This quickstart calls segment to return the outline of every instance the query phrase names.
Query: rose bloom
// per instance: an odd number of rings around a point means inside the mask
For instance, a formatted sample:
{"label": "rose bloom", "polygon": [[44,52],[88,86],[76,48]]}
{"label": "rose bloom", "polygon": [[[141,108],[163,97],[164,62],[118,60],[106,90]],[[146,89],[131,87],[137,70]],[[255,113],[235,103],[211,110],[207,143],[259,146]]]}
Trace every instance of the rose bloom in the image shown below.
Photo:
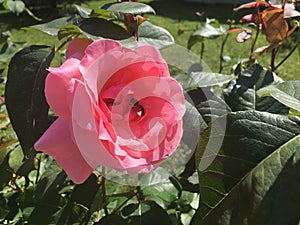
{"label": "rose bloom", "polygon": [[43,152],[53,157],[75,183],[83,183],[97,167],[102,166],[129,174],[147,173],[159,166],[160,162],[172,154],[179,144],[182,134],[182,118],[185,111],[183,91],[177,81],[170,77],[167,65],[156,48],[149,46],[139,46],[134,51],[122,47],[119,42],[108,39],[102,39],[94,41],[79,38],[71,41],[66,52],[66,60],[59,68],[50,68],[46,79],[45,92],[47,102],[58,117],[55,121],[35,144],[35,149]]}

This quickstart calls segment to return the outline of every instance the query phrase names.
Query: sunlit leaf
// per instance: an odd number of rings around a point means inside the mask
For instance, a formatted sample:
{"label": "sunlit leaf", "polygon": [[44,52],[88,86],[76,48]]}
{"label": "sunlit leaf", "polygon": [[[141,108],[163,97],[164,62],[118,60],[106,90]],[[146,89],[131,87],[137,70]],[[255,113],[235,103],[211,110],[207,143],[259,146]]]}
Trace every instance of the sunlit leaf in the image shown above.
{"label": "sunlit leaf", "polygon": [[88,8],[83,7],[75,4],[75,7],[77,11],[82,18],[89,18],[89,17],[91,14],[93,10]]}
{"label": "sunlit leaf", "polygon": [[120,3],[113,3],[107,4],[101,7],[103,9],[129,14],[140,14],[151,13],[155,14],[155,10],[150,6],[146,4],[138,2],[122,2]]}
{"label": "sunlit leaf", "polygon": [[59,18],[43,24],[40,24],[31,26],[28,28],[26,29],[31,29],[31,28],[39,30],[50,35],[54,36],[58,35],[58,33],[61,27],[62,27],[69,24],[77,24],[80,19],[81,18],[74,16],[76,17],[65,17]]}
{"label": "sunlit leaf", "polygon": [[226,29],[221,26],[219,27],[215,27],[211,25],[211,21],[208,21],[207,19],[206,23],[205,23],[201,26],[195,31],[192,34],[192,36],[199,36],[204,38],[213,39],[214,39],[226,33]]}
{"label": "sunlit leaf", "polygon": [[174,44],[174,39],[173,37],[168,31],[161,27],[154,25],[151,23],[147,21],[145,21],[139,26],[138,31],[139,42],[150,45],[154,46],[160,49],[168,46]]}
{"label": "sunlit leaf", "polygon": [[289,107],[294,109],[300,111],[300,81],[296,80],[294,81],[289,81],[278,84],[268,86],[261,89],[256,93],[260,96],[271,96],[283,104],[288,106]]}
{"label": "sunlit leaf", "polygon": [[179,74],[174,76],[174,77],[182,86],[185,91],[188,91],[193,90],[198,88],[216,86],[220,86],[229,82],[235,78],[235,76],[231,75],[225,75],[216,73],[204,72],[193,72],[190,74]]}

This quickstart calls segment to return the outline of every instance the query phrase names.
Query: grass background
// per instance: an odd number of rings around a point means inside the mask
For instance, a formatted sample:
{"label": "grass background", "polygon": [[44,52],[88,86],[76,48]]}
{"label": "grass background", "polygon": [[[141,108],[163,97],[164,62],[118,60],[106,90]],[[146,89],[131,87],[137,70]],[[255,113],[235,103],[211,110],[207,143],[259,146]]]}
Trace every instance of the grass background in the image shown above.
{"label": "grass background", "polygon": [[[154,24],[160,26],[168,30],[172,34],[175,39],[176,44],[186,47],[189,36],[193,31],[205,21],[205,18],[217,18],[223,27],[228,28],[228,19],[232,18],[236,21],[248,12],[241,10],[233,15],[233,5],[207,5],[196,3],[185,2],[184,0],[141,0],[139,1],[151,5],[156,11],[157,15],[145,15]],[[22,28],[27,26],[36,24],[38,23],[25,13],[18,16],[4,10],[0,10],[0,33],[9,30],[11,33],[11,40],[20,46],[36,44],[45,45],[51,45],[58,46],[60,42],[54,37],[49,36],[38,31],[29,31]],[[231,57],[232,61],[228,64],[224,64],[223,74],[229,74],[233,65],[237,63],[240,59],[248,58],[250,50],[250,41],[243,43],[236,43],[235,38],[236,34],[230,34],[224,49],[224,55]],[[218,72],[219,64],[219,52],[223,36],[216,39],[204,41],[205,47],[203,59],[213,72]],[[295,51],[289,59],[276,71],[280,77],[286,80],[298,79],[300,64],[299,52]],[[59,17],[65,16],[74,12],[74,7],[70,4],[58,5],[58,8],[43,8],[35,9],[34,13],[43,19],[42,23],[52,20]],[[295,35],[288,39],[278,53],[276,62],[278,63],[290,50],[295,44],[296,39]],[[113,0],[101,0],[99,1],[86,1],[80,5],[84,7],[95,8]],[[268,53],[258,59],[259,63],[266,67],[269,67],[270,54]],[[267,44],[263,35],[258,38],[257,47],[263,46]],[[199,43],[192,47],[192,51],[196,54],[200,55],[200,45]],[[200,17],[196,15],[196,12],[204,12],[204,16]],[[184,33],[178,34],[179,29]],[[55,64],[60,64],[61,62],[55,61]]]}

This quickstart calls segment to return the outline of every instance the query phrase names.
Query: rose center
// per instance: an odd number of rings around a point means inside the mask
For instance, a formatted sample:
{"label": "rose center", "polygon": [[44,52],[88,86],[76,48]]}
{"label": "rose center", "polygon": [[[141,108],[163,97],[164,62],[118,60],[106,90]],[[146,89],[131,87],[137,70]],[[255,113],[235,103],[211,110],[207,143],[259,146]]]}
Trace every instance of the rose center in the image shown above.
{"label": "rose center", "polygon": [[140,117],[145,115],[145,111],[144,107],[135,99],[133,97],[130,101],[130,102],[133,106],[132,108],[134,111],[136,115]]}
{"label": "rose center", "polygon": [[[133,117],[141,117],[145,115],[145,108],[141,105],[139,101],[138,102],[135,98],[131,98],[127,104],[124,101],[123,104],[125,103],[127,105],[124,109],[124,107],[120,107],[124,110],[121,110],[122,112],[119,111],[119,113],[125,114],[129,112],[127,111],[130,110],[130,114],[132,115],[133,113]],[[112,107],[115,106],[120,106],[121,104],[121,102],[116,102],[115,99],[109,98],[105,98],[104,101],[109,110],[112,111]],[[128,109],[125,109],[126,108]]]}

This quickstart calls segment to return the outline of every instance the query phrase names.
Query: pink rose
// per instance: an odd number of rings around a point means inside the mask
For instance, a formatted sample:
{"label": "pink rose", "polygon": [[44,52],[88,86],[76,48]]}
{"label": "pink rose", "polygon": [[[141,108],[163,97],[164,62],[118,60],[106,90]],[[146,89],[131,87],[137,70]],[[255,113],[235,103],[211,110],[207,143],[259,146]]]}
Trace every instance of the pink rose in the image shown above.
{"label": "pink rose", "polygon": [[35,144],[35,148],[53,157],[75,183],[83,183],[96,167],[103,166],[129,174],[146,173],[158,167],[160,163],[174,152],[179,144],[182,134],[182,118],[185,111],[183,91],[177,81],[170,77],[167,65],[161,56],[158,50],[150,46],[139,46],[133,51],[122,47],[119,42],[107,39],[103,39],[92,42],[88,39],[75,39],[70,42],[66,54],[66,60],[59,68],[50,68],[46,81],[45,93],[48,102],[53,111],[57,114],[58,118]]}

